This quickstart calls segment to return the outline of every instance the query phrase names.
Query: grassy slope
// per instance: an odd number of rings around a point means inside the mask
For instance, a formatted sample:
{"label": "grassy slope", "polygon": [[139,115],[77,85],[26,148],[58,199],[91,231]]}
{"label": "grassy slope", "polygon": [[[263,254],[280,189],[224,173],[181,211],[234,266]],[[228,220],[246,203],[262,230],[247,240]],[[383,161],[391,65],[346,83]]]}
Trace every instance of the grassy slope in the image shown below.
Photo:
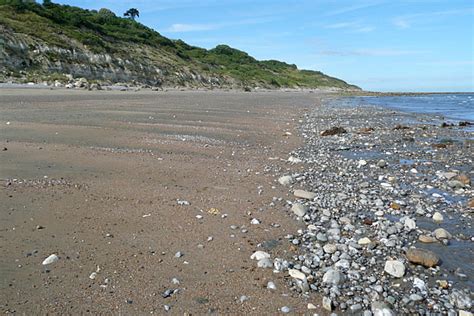
{"label": "grassy slope", "polygon": [[[81,45],[86,49],[94,53],[106,53],[119,58],[130,58],[130,47],[134,47],[133,54],[143,51],[152,52],[148,57],[162,63],[164,62],[177,68],[183,67],[207,74],[215,74],[234,78],[243,85],[255,85],[279,87],[325,87],[356,88],[339,79],[333,78],[316,71],[298,70],[296,66],[277,61],[258,61],[244,52],[237,50],[225,45],[220,45],[213,49],[208,50],[188,45],[182,41],[173,41],[162,36],[157,32],[135,21],[118,17],[106,8],[99,11],[87,10],[75,7],[55,4],[41,5],[34,3],[24,4],[19,0],[0,0],[0,23],[11,29],[16,33],[26,34],[35,39],[39,39],[48,45],[68,49],[72,48],[71,40]],[[147,48],[141,50],[136,47]]]}

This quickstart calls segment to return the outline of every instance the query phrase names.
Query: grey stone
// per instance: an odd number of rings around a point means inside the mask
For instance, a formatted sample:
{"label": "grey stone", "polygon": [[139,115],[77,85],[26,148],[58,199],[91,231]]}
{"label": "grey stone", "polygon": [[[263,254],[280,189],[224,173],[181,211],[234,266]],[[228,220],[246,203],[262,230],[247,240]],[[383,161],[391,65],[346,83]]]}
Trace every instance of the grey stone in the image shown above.
{"label": "grey stone", "polygon": [[263,268],[271,268],[273,267],[273,263],[271,259],[267,258],[262,258],[264,259],[259,260],[257,264],[258,267]]}
{"label": "grey stone", "polygon": [[293,180],[292,176],[286,175],[288,176],[283,176],[278,179],[278,182],[282,185],[287,186],[285,185],[290,185],[293,181]]}
{"label": "grey stone", "polygon": [[306,213],[308,211],[308,207],[299,203],[296,203],[292,205],[291,209],[294,214],[300,217],[303,217]]}
{"label": "grey stone", "polygon": [[373,314],[373,316],[391,316],[395,315],[393,312],[386,303],[377,301],[376,301],[371,304],[371,310]]}
{"label": "grey stone", "polygon": [[330,298],[325,296],[322,299],[322,307],[327,310],[330,311],[332,311],[332,302]]}
{"label": "grey stone", "polygon": [[384,271],[393,276],[397,278],[400,278],[404,276],[405,272],[405,267],[403,263],[399,261],[395,260],[387,260],[385,264]]}
{"label": "grey stone", "polygon": [[342,282],[343,282],[344,278],[343,274],[337,270],[331,269],[329,269],[323,276],[323,283],[336,285]]}
{"label": "grey stone", "polygon": [[301,190],[295,190],[294,192],[294,196],[298,198],[306,199],[310,200],[314,200],[314,199],[317,195],[317,194],[312,192]]}

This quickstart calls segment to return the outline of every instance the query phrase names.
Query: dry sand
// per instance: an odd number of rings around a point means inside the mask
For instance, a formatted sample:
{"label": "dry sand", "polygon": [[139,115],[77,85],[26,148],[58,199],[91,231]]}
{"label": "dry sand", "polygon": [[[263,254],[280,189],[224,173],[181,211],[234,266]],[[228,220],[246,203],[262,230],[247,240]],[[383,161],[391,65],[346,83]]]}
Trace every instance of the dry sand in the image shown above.
{"label": "dry sand", "polygon": [[[170,305],[172,314],[201,314],[208,313],[231,314],[275,314],[281,306],[291,306],[295,312],[305,312],[305,304],[287,288],[288,276],[257,267],[250,257],[260,242],[276,240],[281,242],[269,251],[273,255],[288,256],[293,251],[283,236],[297,231],[298,224],[283,205],[289,192],[275,181],[278,168],[290,168],[285,161],[290,151],[301,145],[295,128],[305,109],[317,106],[321,95],[309,93],[167,92],[98,92],[55,90],[5,90],[0,90],[0,212],[1,281],[0,285],[1,309],[3,313],[16,312],[20,314],[112,313],[133,314],[165,313],[164,305]],[[60,257],[59,262],[43,267],[41,262],[53,252]],[[167,288],[180,290],[166,299],[161,295]],[[268,281],[276,282],[277,291],[265,289]],[[269,206],[274,196],[284,198],[273,207]],[[259,218],[261,225],[250,225],[251,218]],[[178,205],[177,199],[189,201],[190,206]],[[94,280],[88,278],[99,266],[100,270]],[[243,294],[250,299],[242,303],[238,300]],[[212,207],[220,212],[215,215],[208,212]],[[185,254],[178,259],[174,255],[179,251]],[[173,285],[172,278],[177,278],[181,283]]]}

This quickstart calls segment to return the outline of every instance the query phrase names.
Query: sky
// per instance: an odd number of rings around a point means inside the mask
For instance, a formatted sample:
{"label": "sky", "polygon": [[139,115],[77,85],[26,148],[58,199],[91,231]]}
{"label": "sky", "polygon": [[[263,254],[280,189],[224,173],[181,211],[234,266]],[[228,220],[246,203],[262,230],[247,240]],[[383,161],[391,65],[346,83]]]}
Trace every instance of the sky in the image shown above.
{"label": "sky", "polygon": [[90,9],[108,8],[120,15],[132,6],[141,12],[138,21],[173,39],[181,39],[192,45],[211,49],[219,44],[225,44],[247,52],[257,59],[275,59],[295,64],[301,69],[317,70],[372,91],[474,91],[474,1],[469,0],[270,0],[68,0],[53,0],[53,2],[72,5]]}

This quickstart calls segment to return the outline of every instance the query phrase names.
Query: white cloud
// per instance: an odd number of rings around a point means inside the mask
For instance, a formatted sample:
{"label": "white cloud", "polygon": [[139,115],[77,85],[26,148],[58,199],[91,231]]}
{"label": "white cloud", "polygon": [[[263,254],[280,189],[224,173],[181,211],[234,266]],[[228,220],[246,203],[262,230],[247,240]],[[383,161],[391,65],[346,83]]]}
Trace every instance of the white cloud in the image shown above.
{"label": "white cloud", "polygon": [[340,8],[326,13],[326,16],[331,16],[343,14],[359,10],[364,9],[378,5],[382,3],[384,1],[367,1],[369,2],[364,2]]}
{"label": "white cloud", "polygon": [[375,27],[369,25],[365,25],[360,21],[350,21],[346,22],[342,22],[324,25],[323,27],[326,29],[336,29],[346,30],[353,33],[366,33],[375,30]]}
{"label": "white cloud", "polygon": [[414,24],[418,24],[430,22],[447,16],[458,15],[471,14],[474,12],[474,8],[472,7],[470,8],[458,9],[439,11],[427,12],[411,14],[403,15],[392,18],[392,22],[398,29],[405,29],[409,28]]}
{"label": "white cloud", "polygon": [[216,23],[202,24],[197,24],[179,23],[173,24],[169,27],[163,30],[163,32],[176,33],[188,32],[203,31],[214,30],[229,27],[258,24],[270,22],[276,20],[270,17],[266,18],[263,17],[261,18],[246,19],[229,22]]}
{"label": "white cloud", "polygon": [[336,29],[347,28],[355,26],[359,24],[358,22],[340,22],[342,23],[337,23],[326,25],[325,24],[324,28],[329,29]]}
{"label": "white cloud", "polygon": [[354,29],[353,32],[358,33],[366,33],[371,32],[375,30],[375,27],[369,26],[364,26],[366,27],[362,27]]}

